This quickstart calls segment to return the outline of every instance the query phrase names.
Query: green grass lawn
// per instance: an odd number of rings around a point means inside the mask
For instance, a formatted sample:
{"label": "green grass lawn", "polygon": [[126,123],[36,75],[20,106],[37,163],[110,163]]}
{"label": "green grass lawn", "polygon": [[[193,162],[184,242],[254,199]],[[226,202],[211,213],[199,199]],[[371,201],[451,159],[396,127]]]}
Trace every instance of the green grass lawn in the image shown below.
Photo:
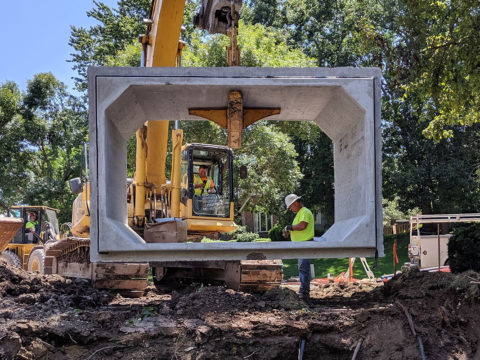
{"label": "green grass lawn", "polygon": [[[409,233],[404,234],[384,236],[384,248],[385,256],[378,259],[378,263],[377,268],[373,268],[375,258],[367,258],[367,262],[377,278],[385,274],[393,274],[393,249],[394,239],[397,238],[397,254],[399,261],[397,265],[397,271],[404,263],[409,261],[407,250],[409,239]],[[348,270],[348,258],[328,258],[324,259],[312,259],[315,269],[315,278],[326,278],[328,273],[333,277]],[[298,276],[298,263],[296,259],[283,260],[284,268],[284,279]],[[354,265],[354,277],[360,279],[365,278],[366,274],[359,258],[357,258]]]}

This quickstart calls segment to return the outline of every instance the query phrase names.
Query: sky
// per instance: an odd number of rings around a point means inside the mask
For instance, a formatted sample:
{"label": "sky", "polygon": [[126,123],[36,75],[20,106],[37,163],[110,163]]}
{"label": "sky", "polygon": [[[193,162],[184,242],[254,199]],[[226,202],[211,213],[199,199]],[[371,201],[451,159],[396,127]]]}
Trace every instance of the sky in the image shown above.
{"label": "sky", "polygon": [[[72,63],[67,62],[73,50],[68,44],[71,31],[70,26],[87,27],[97,24],[96,20],[88,17],[86,12],[94,8],[93,0],[0,0],[0,84],[9,81],[15,81],[22,91],[26,90],[27,80],[32,80],[34,75],[41,72],[50,72],[59,80],[65,83],[70,91],[74,91],[72,77],[76,75],[72,68]],[[102,0],[107,6],[116,7],[117,0]]]}

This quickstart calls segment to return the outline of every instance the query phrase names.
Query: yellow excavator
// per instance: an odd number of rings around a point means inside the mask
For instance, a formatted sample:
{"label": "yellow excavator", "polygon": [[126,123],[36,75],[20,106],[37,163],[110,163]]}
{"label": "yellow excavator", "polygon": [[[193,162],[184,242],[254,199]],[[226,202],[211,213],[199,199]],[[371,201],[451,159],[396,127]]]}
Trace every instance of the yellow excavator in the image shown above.
{"label": "yellow excavator", "polygon": [[[172,158],[171,181],[166,181],[165,168],[169,127],[169,121],[148,121],[136,134],[137,145],[135,178],[129,189],[127,200],[130,226],[148,241],[177,242],[190,240],[197,241],[206,235],[211,237],[237,229],[234,220],[233,185],[233,152],[229,147],[206,144],[187,144],[182,147],[183,131],[178,129],[172,130]],[[193,278],[224,281],[229,288],[244,290],[265,290],[277,287],[283,278],[282,264],[280,260],[246,260],[236,261],[159,262],[151,264],[156,284],[177,279]],[[146,21],[147,33],[139,37],[143,50],[144,65],[160,67],[180,65],[184,44],[179,40],[185,1],[153,1],[150,16]],[[238,1],[203,1],[194,21],[196,26],[209,32],[226,34],[231,41],[227,49],[227,65],[240,66],[240,54],[237,43],[239,11],[243,2]],[[241,92],[232,91],[229,96],[229,106],[225,109],[189,109],[189,113],[213,121],[227,129],[230,147],[237,148],[241,146],[241,132],[243,128],[262,118],[279,113],[280,109],[243,109]],[[201,167],[211,184],[197,186]],[[180,236],[182,223],[186,223],[187,237]],[[170,237],[166,234],[176,234]]]}

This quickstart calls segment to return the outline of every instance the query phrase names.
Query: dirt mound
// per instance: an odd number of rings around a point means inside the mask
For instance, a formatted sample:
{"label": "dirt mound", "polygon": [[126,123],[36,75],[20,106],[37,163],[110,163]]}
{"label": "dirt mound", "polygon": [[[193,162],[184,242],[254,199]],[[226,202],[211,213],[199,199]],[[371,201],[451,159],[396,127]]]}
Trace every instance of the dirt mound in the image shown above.
{"label": "dirt mound", "polygon": [[75,308],[84,309],[89,307],[101,305],[109,303],[112,294],[105,291],[100,291],[93,289],[89,281],[82,279],[67,279],[57,275],[42,275],[29,273],[21,269],[9,266],[0,259],[0,296],[4,298],[10,298],[17,303],[24,303],[30,305],[37,305],[41,307],[45,305],[54,304],[56,308]]}
{"label": "dirt mound", "polygon": [[145,296],[138,299],[128,299],[114,293],[92,289],[89,282],[27,273],[22,270],[12,268],[0,262],[0,359],[155,359],[162,358],[185,359],[297,359],[300,345],[303,339],[305,346],[304,359],[351,359],[356,346],[362,340],[358,359],[421,359],[417,340],[412,334],[402,305],[408,309],[417,332],[422,338],[427,359],[464,359],[479,356],[480,321],[478,297],[478,273],[461,274],[408,272],[397,276],[385,285],[368,283],[344,284],[312,284],[312,301],[310,305],[298,299],[296,293],[298,286],[286,286],[261,294],[249,294],[230,290],[220,286],[206,287],[199,285],[170,293],[160,293],[150,286]]}

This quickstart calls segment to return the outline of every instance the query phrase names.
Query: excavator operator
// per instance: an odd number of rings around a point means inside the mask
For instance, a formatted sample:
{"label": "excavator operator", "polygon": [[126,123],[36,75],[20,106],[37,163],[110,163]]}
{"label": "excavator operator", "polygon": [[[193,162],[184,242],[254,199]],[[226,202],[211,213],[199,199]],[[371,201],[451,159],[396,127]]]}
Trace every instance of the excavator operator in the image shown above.
{"label": "excavator operator", "polygon": [[27,243],[31,243],[35,242],[37,238],[35,235],[38,231],[37,227],[38,227],[37,215],[33,212],[29,214],[29,222],[28,220],[25,226],[25,235]]}
{"label": "excavator operator", "polygon": [[26,224],[25,227],[28,233],[29,232],[36,232],[36,227],[38,224],[37,218],[35,213],[30,213],[29,216],[29,220]]}
{"label": "excavator operator", "polygon": [[205,165],[201,165],[199,168],[198,174],[194,174],[194,180],[195,194],[198,196],[203,196],[206,191],[209,195],[210,194],[214,193],[215,189],[215,186],[213,181],[210,176],[209,178],[207,175],[207,168]]}

